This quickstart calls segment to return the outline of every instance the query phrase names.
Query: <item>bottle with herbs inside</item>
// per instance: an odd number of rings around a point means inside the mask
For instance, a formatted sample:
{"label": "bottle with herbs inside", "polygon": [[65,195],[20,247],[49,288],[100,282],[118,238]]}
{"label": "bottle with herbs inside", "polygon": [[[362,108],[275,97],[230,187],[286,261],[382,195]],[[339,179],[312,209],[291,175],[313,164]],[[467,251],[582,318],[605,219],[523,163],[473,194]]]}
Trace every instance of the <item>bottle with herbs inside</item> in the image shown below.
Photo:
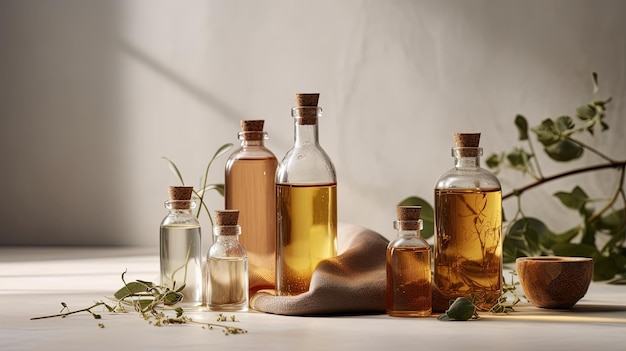
{"label": "bottle with herbs inside", "polygon": [[430,245],[419,235],[424,223],[420,218],[421,206],[397,206],[397,219],[394,223],[394,227],[397,231],[397,238],[391,241],[388,245],[386,253],[386,311],[390,316],[399,317],[422,317],[429,316],[432,311],[432,297]]}
{"label": "bottle with herbs inside", "polygon": [[160,226],[160,284],[175,291],[184,286],[182,291],[183,300],[177,304],[184,307],[193,307],[202,305],[202,265],[201,242],[201,228],[197,218],[191,213],[197,202],[191,198],[193,191],[193,187],[181,186],[169,186],[169,200],[165,202],[165,206],[169,210],[169,214],[164,218]]}
{"label": "bottle with herbs inside", "polygon": [[239,148],[232,153],[226,163],[225,172],[225,209],[239,209],[239,224],[245,234],[240,237],[240,241],[247,251],[250,273],[250,280],[249,284],[250,294],[262,289],[275,288],[276,238],[276,207],[275,174],[278,163],[276,156],[263,145],[268,136],[263,130],[264,120],[241,120],[242,131],[238,133],[241,144]]}
{"label": "bottle with herbs inside", "polygon": [[249,296],[248,285],[248,260],[245,248],[241,244],[238,239],[243,230],[238,224],[239,210],[222,210],[215,213],[216,224],[213,229],[215,239],[207,254],[206,273],[207,277],[206,302],[208,309],[212,311],[246,311],[248,307]]}
{"label": "bottle with herbs inside", "polygon": [[469,298],[481,310],[488,310],[496,304],[501,294],[502,272],[502,196],[500,182],[494,174],[480,167],[480,159],[483,149],[479,147],[480,133],[455,133],[454,137],[456,145],[452,150],[454,161],[454,167],[439,177],[435,186],[435,249],[434,282],[443,295],[451,300],[463,296]]}
{"label": "bottle with herbs inside", "polygon": [[280,163],[276,171],[277,203],[277,238],[276,289],[277,295],[297,295],[308,291],[312,274],[318,263],[324,259],[336,256],[337,244],[337,185],[335,169],[329,157],[319,144],[318,137],[318,120],[322,114],[322,109],[318,105],[319,94],[296,94],[296,107],[292,108],[292,115],[294,119],[294,144]]}

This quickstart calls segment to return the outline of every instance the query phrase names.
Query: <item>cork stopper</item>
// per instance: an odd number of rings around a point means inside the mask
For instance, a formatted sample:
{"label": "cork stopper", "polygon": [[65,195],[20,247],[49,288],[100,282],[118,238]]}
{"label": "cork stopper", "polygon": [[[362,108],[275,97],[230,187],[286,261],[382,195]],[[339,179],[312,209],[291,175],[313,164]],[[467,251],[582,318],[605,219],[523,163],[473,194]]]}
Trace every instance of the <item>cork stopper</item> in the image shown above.
{"label": "cork stopper", "polygon": [[316,124],[317,122],[318,105],[319,99],[319,93],[297,93],[295,97],[296,105],[295,109],[300,117],[298,121],[299,124],[304,125]]}
{"label": "cork stopper", "polygon": [[398,229],[409,230],[417,230],[421,229],[420,222],[421,206],[397,206],[397,221]]}
{"label": "cork stopper", "polygon": [[246,140],[264,140],[265,134],[263,131],[264,124],[264,120],[241,120],[240,123],[242,131],[240,134],[241,137]]}
{"label": "cork stopper", "polygon": [[239,234],[240,228],[238,225],[239,210],[217,210],[215,213],[216,223],[217,229],[216,234],[219,232],[220,235],[234,235]]}
{"label": "cork stopper", "polygon": [[454,138],[456,146],[459,150],[459,155],[462,157],[475,157],[480,156],[479,144],[481,133],[454,133]]}
{"label": "cork stopper", "polygon": [[169,186],[168,190],[169,196],[170,201],[172,201],[172,209],[189,209],[191,206],[191,202],[190,202],[193,191],[193,187],[189,186]]}

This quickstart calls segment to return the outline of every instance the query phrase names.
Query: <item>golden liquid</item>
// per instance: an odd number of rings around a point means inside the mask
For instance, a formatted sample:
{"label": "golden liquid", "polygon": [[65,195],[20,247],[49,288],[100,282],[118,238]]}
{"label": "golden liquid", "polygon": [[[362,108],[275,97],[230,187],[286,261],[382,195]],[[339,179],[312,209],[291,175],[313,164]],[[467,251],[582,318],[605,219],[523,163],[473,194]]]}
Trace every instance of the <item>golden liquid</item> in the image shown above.
{"label": "golden liquid", "polygon": [[386,258],[387,274],[386,297],[386,308],[387,312],[390,316],[405,317],[419,317],[431,315],[432,310],[432,294],[430,260],[430,251],[429,247],[400,247],[394,248],[392,247],[387,249]]}
{"label": "golden liquid", "polygon": [[501,294],[502,272],[502,197],[500,189],[487,190],[461,189],[435,189],[436,236],[435,265],[434,282],[444,295],[450,299],[462,296],[471,297],[480,309],[488,310],[494,305]]}
{"label": "golden liquid", "polygon": [[242,234],[239,238],[240,242],[247,251],[250,270],[263,279],[250,282],[250,291],[254,292],[261,289],[274,288],[276,255],[276,208],[275,173],[278,162],[275,157],[259,159],[238,159],[233,162],[226,174],[225,182],[226,186],[225,197],[225,209],[236,209],[240,211],[238,222],[242,229]]}
{"label": "golden liquid", "polygon": [[305,185],[277,184],[277,241],[277,295],[296,295],[308,291],[312,274],[318,263],[322,260],[336,256],[337,220],[337,207],[336,184],[318,185]]}

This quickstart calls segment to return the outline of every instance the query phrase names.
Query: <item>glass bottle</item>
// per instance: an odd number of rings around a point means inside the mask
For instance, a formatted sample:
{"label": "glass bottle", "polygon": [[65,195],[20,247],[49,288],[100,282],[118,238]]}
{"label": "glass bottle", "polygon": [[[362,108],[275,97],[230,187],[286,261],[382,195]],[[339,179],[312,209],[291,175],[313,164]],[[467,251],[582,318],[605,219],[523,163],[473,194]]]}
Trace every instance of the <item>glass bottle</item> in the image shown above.
{"label": "glass bottle", "polygon": [[169,214],[164,218],[160,226],[160,284],[176,291],[184,284],[186,285],[182,291],[183,299],[178,305],[185,307],[200,306],[202,302],[202,266],[201,243],[201,228],[197,219],[191,212],[196,205],[195,200],[191,199],[193,187],[177,186],[169,186],[169,200],[165,202],[165,206],[169,210]]}
{"label": "glass bottle", "polygon": [[275,174],[278,163],[276,156],[264,146],[264,141],[267,137],[267,133],[263,132],[264,120],[241,120],[242,131],[238,133],[242,145],[231,154],[226,163],[225,172],[225,209],[239,209],[239,224],[245,234],[240,239],[241,244],[245,247],[248,255],[249,269],[255,273],[255,280],[250,277],[249,288],[251,294],[261,289],[275,288],[276,240],[276,207]]}
{"label": "glass bottle", "polygon": [[434,277],[435,283],[444,296],[451,300],[464,295],[472,299],[480,310],[488,310],[495,304],[501,294],[502,272],[502,197],[500,181],[492,173],[480,167],[480,159],[483,150],[479,146],[480,133],[469,134],[458,133],[454,135],[456,146],[451,149],[455,167],[441,175],[435,186],[435,213],[436,235]]}
{"label": "glass bottle", "polygon": [[225,210],[215,212],[216,223],[213,229],[215,240],[207,253],[207,276],[206,303],[209,310],[214,311],[244,311],[248,310],[249,293],[248,262],[246,250],[237,239],[241,233],[241,228],[238,224],[239,210]]}
{"label": "glass bottle", "polygon": [[391,241],[388,245],[386,253],[386,311],[390,316],[401,317],[420,317],[429,316],[432,311],[432,291],[431,274],[430,245],[419,235],[424,223],[420,218],[421,206],[397,206],[397,219],[394,223],[394,227],[397,231],[397,238]]}
{"label": "glass bottle", "polygon": [[296,94],[296,107],[292,108],[292,115],[295,120],[294,145],[287,153],[279,165],[276,172],[277,214],[277,237],[276,290],[278,295],[297,295],[308,291],[312,274],[316,266],[321,260],[336,256],[337,218],[337,186],[335,170],[331,161],[318,142],[318,120],[323,110],[317,106],[319,94]]}

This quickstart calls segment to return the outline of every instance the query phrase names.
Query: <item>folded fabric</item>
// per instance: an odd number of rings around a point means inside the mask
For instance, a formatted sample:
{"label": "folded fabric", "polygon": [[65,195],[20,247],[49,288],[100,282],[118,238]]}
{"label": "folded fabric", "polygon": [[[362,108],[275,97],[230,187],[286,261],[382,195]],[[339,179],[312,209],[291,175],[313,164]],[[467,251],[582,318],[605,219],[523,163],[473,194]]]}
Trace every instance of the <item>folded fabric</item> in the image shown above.
{"label": "folded fabric", "polygon": [[377,232],[359,226],[348,224],[339,224],[337,236],[338,244],[338,256],[320,262],[313,273],[309,291],[296,296],[275,296],[274,290],[260,290],[251,297],[250,306],[257,311],[285,315],[326,315],[385,313],[386,264],[385,257],[388,240]]}

